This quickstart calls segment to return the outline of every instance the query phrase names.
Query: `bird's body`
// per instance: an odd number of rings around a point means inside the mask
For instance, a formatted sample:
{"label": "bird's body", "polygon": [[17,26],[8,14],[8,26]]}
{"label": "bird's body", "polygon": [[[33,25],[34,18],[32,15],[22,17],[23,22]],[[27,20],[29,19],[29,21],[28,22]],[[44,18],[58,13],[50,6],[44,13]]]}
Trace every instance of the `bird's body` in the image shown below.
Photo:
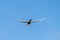
{"label": "bird's body", "polygon": [[32,20],[31,18],[27,23],[28,25],[31,24]]}

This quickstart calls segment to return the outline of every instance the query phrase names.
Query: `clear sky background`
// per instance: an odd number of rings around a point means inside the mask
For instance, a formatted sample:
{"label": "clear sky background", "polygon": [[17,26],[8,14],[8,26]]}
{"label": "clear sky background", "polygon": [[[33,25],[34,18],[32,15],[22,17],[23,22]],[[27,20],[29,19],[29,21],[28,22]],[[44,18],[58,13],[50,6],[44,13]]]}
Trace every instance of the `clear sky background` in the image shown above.
{"label": "clear sky background", "polygon": [[[60,40],[60,0],[0,0],[0,40]],[[23,23],[18,22],[17,20],[24,19],[24,20],[35,19],[39,19],[44,17],[48,18],[47,19],[41,22],[33,23],[32,22],[31,26],[27,27],[29,26],[27,26]]]}

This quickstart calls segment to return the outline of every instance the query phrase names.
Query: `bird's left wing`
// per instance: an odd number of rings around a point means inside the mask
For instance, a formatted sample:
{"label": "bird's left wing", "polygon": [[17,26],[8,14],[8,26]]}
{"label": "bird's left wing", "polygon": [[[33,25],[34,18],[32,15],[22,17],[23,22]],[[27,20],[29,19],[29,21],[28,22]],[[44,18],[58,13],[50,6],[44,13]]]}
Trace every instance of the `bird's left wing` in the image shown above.
{"label": "bird's left wing", "polygon": [[33,20],[30,22],[39,22],[39,20]]}
{"label": "bird's left wing", "polygon": [[40,22],[46,19],[47,18],[41,18],[43,19],[35,20],[30,21],[32,22]]}
{"label": "bird's left wing", "polygon": [[19,22],[27,23],[26,22],[28,21],[24,20],[19,20]]}

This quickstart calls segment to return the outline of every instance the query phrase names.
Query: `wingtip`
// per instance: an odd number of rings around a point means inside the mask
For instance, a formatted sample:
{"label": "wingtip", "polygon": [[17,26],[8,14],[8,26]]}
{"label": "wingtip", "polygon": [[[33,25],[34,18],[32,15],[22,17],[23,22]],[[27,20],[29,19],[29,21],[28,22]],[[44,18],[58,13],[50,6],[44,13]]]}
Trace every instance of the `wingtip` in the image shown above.
{"label": "wingtip", "polygon": [[43,18],[38,20],[41,21],[42,21],[46,19],[46,17]]}

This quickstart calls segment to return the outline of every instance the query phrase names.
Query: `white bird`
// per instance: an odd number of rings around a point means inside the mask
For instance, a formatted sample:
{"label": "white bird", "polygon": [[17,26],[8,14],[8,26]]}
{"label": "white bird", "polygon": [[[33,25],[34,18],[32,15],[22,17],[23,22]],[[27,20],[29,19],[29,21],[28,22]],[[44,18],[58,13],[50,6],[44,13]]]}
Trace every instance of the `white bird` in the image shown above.
{"label": "white bird", "polygon": [[33,20],[31,19],[27,21],[25,20],[19,20],[19,22],[27,23],[27,25],[29,25],[34,22],[40,22],[46,19],[47,18],[43,18],[39,20]]}

